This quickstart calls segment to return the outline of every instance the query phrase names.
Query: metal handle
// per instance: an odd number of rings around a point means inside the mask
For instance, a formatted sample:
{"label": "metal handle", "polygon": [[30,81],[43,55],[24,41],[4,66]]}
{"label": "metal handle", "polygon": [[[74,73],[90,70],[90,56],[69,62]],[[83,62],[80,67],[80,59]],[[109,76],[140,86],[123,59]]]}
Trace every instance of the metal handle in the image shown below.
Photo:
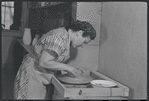
{"label": "metal handle", "polygon": [[81,95],[82,94],[82,90],[80,90],[78,94]]}

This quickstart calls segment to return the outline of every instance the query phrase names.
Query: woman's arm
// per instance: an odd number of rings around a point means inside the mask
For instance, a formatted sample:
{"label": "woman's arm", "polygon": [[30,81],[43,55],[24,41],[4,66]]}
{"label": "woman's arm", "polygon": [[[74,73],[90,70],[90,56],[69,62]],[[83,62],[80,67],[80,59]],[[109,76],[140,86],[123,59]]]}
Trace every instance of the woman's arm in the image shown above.
{"label": "woman's arm", "polygon": [[39,63],[40,67],[47,68],[45,69],[58,70],[62,70],[70,72],[74,74],[76,72],[77,72],[76,68],[66,64],[62,63],[61,63],[54,61],[55,57],[51,55],[46,51],[43,50],[43,51],[40,58]]}

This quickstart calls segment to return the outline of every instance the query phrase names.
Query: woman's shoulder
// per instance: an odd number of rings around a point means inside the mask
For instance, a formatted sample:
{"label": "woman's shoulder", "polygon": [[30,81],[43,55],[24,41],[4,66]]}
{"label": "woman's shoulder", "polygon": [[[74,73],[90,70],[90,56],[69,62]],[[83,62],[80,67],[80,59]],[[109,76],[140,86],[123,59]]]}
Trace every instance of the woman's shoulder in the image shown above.
{"label": "woman's shoulder", "polygon": [[62,34],[64,33],[65,29],[64,27],[60,27],[52,30],[53,33]]}
{"label": "woman's shoulder", "polygon": [[59,36],[65,39],[66,38],[68,38],[68,33],[65,28],[66,27],[59,27],[61,28],[54,29],[53,32],[54,35]]}
{"label": "woman's shoulder", "polygon": [[66,27],[59,27],[61,28],[57,28],[50,31],[45,34],[42,38],[42,40],[44,40],[50,38],[59,38],[66,41],[69,37],[68,33],[65,28]]}

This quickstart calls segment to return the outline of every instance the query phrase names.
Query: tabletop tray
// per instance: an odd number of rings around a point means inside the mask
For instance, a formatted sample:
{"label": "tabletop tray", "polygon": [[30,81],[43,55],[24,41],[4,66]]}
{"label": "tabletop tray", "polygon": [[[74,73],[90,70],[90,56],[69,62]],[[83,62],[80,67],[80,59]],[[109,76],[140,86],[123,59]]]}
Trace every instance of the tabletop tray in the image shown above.
{"label": "tabletop tray", "polygon": [[55,77],[52,78],[52,83],[57,91],[59,92],[61,96],[65,99],[119,99],[117,98],[122,99],[127,99],[129,96],[129,88],[118,82],[106,76],[101,73],[100,73],[97,71],[91,71],[89,75],[95,79],[101,79],[101,78],[105,80],[109,80],[114,82],[118,85],[115,87],[108,88],[98,87],[86,87],[82,85],[77,87],[78,86],[73,86],[67,85],[62,83]]}

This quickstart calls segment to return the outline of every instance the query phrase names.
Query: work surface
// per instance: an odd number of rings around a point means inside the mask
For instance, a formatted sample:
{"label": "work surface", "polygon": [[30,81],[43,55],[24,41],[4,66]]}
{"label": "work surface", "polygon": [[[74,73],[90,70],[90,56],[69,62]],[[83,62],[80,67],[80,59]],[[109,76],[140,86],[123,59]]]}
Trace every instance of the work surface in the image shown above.
{"label": "work surface", "polygon": [[80,85],[76,85],[66,84],[61,82],[55,77],[53,77],[52,82],[55,88],[53,99],[127,99],[129,96],[129,88],[117,82],[102,74],[96,71],[91,71],[90,74],[93,78],[94,79],[100,79],[112,81],[116,83],[118,85],[114,87],[104,88],[106,87],[97,87],[90,85],[92,84]]}

